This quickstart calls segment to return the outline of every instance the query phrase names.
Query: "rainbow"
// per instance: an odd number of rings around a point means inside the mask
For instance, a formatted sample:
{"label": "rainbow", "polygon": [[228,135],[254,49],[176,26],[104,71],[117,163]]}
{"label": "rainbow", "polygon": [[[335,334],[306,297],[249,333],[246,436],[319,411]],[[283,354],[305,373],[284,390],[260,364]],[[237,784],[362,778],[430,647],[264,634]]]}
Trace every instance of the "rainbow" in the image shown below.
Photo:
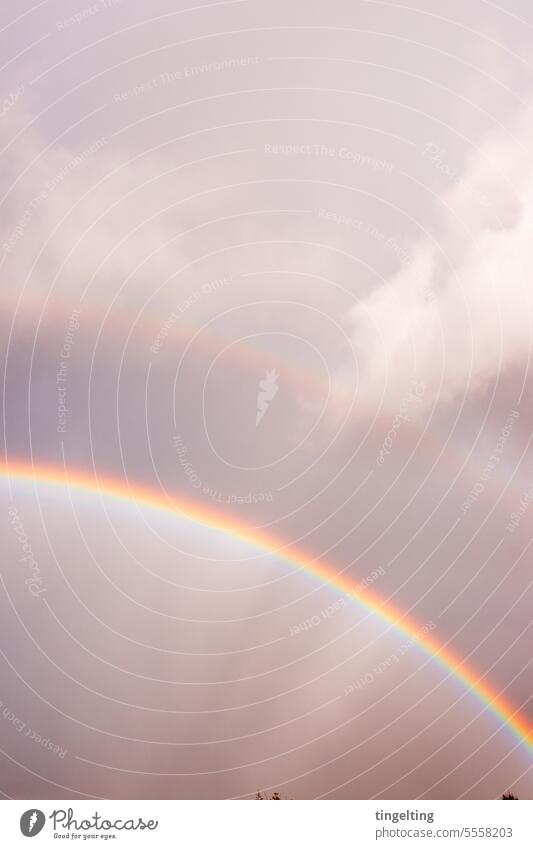
{"label": "rainbow", "polygon": [[352,578],[338,573],[333,566],[318,559],[310,557],[292,545],[286,545],[271,535],[248,530],[245,526],[213,510],[183,499],[174,499],[143,484],[124,481],[105,476],[43,464],[36,467],[25,461],[3,461],[0,465],[0,480],[5,482],[26,483],[70,489],[82,493],[98,494],[123,502],[134,503],[162,512],[169,513],[225,534],[281,558],[287,563],[327,584],[413,642],[474,697],[533,754],[533,727],[524,715],[499,693],[472,667],[400,609],[368,587],[364,587]]}

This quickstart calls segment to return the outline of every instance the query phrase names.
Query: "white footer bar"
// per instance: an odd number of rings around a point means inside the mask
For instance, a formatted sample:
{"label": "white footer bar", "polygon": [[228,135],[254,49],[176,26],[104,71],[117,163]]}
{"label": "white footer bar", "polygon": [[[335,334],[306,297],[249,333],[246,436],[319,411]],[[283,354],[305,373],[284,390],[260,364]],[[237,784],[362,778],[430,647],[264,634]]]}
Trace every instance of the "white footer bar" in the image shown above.
{"label": "white footer bar", "polygon": [[0,802],[0,845],[7,847],[28,846],[41,847],[69,845],[131,847],[231,847],[237,849],[283,849],[290,847],[310,849],[385,847],[505,847],[521,849],[532,846],[533,803],[522,801],[436,801],[432,802],[302,801],[228,801],[119,800],[115,801],[9,801]]}

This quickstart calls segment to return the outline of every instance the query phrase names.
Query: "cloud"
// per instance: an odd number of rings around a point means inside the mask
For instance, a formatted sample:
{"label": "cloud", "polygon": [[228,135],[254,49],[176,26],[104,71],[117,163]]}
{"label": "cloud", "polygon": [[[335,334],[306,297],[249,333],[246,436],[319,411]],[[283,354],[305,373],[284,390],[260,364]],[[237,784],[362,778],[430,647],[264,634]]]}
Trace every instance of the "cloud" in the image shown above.
{"label": "cloud", "polygon": [[527,362],[531,341],[531,297],[529,292],[533,265],[530,230],[533,217],[533,176],[528,144],[532,128],[531,118],[525,115],[517,124],[513,135],[500,133],[486,138],[467,160],[462,175],[448,165],[445,150],[428,143],[423,155],[451,184],[439,200],[443,214],[437,237],[425,236],[412,248],[412,261],[357,304],[348,316],[361,369],[360,401],[395,405],[414,379],[425,384],[424,404],[457,401],[467,394],[480,392],[496,377]]}

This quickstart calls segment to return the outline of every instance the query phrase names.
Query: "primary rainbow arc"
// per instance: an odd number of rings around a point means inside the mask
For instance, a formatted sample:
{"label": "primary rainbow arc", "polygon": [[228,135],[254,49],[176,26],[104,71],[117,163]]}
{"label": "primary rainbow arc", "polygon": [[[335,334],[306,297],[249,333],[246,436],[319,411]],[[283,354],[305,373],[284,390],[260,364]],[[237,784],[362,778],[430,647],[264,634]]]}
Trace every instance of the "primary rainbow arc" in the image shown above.
{"label": "primary rainbow arc", "polygon": [[4,461],[0,465],[0,479],[60,487],[101,495],[125,502],[136,503],[160,511],[172,514],[228,535],[276,556],[328,584],[414,642],[484,705],[526,748],[533,756],[533,728],[528,719],[467,662],[429,633],[424,633],[416,621],[368,587],[364,588],[354,579],[337,573],[332,565],[310,557],[292,545],[287,545],[267,534],[249,531],[246,527],[217,512],[181,498],[174,500],[142,484],[128,482],[79,470],[65,470],[57,466],[42,464],[35,466],[25,461]]}

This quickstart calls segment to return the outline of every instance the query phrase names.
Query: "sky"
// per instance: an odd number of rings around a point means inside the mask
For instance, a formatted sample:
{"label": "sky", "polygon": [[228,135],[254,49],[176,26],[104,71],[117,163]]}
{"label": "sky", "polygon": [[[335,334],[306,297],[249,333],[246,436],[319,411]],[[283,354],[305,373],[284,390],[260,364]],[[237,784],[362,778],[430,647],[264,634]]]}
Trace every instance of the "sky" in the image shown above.
{"label": "sky", "polygon": [[[531,221],[533,217],[531,10],[526,2],[402,3],[377,0],[185,2],[126,0],[24,2],[0,7],[0,279],[2,395],[0,650],[0,793],[6,798],[252,798],[258,789],[292,798],[495,798],[510,788],[526,799],[533,795],[533,748],[505,722],[515,710],[523,728],[532,728],[531,541]],[[503,718],[429,648],[446,645],[509,708]],[[409,618],[409,632],[342,590],[346,585],[390,605]]]}

